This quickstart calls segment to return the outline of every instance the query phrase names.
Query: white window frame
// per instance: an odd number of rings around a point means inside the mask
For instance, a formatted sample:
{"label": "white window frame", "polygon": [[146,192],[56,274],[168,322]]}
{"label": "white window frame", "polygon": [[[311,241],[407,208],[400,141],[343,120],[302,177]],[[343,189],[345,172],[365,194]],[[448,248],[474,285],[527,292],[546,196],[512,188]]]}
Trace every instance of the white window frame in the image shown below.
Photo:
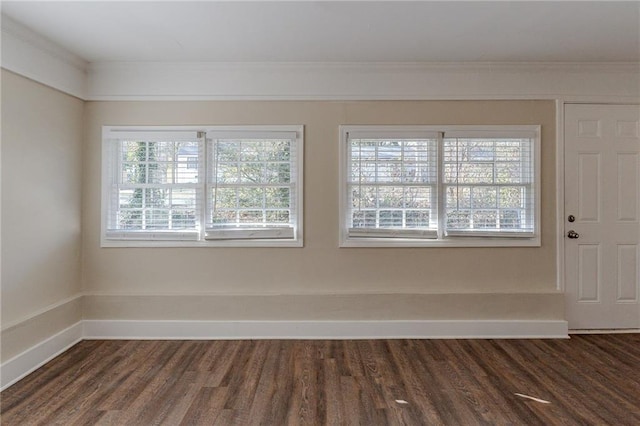
{"label": "white window frame", "polygon": [[[448,125],[442,126],[420,125],[411,126],[381,125],[341,125],[339,131],[339,247],[537,247],[541,245],[540,226],[541,204],[541,168],[540,164],[541,154],[541,127],[537,125]],[[495,134],[513,137],[527,135],[533,139],[532,153],[534,178],[533,182],[534,210],[534,229],[532,234],[508,233],[498,236],[491,233],[484,234],[480,231],[468,232],[450,232],[446,235],[443,222],[445,209],[443,173],[442,166],[443,137],[438,140],[437,192],[438,228],[436,237],[431,231],[425,231],[422,237],[416,232],[408,233],[400,228],[396,232],[389,230],[352,230],[348,229],[350,196],[348,185],[350,171],[349,156],[349,133],[374,135],[397,134],[431,135],[435,132],[447,138],[447,134],[468,134],[478,138]]]}
{"label": "white window frame", "polygon": [[[303,247],[303,225],[304,125],[244,125],[242,126],[103,126],[102,131],[101,234],[101,247]],[[284,232],[276,228],[267,231],[234,233],[230,231],[222,233],[220,238],[207,238],[205,219],[209,204],[206,197],[207,179],[207,145],[206,134],[211,132],[262,135],[267,139],[270,134],[295,133],[294,141],[296,153],[295,162],[296,172],[294,188],[296,200],[293,226]],[[202,156],[198,161],[202,172],[199,177],[198,188],[198,216],[197,229],[193,231],[162,231],[144,232],[108,231],[108,222],[109,206],[113,183],[110,169],[114,170],[113,144],[115,139],[127,132],[136,132],[140,134],[164,134],[197,133],[202,136]]]}

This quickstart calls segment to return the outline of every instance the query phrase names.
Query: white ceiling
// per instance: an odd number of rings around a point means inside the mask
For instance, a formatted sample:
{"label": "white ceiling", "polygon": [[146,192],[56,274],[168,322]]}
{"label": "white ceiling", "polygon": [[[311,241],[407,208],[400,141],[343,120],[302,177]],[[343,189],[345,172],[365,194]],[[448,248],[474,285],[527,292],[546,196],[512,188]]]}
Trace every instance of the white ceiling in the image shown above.
{"label": "white ceiling", "polygon": [[149,2],[28,2],[2,1],[2,13],[57,43],[89,62],[134,61],[297,62],[437,62],[460,61],[630,62],[640,61],[640,2],[397,2]]}

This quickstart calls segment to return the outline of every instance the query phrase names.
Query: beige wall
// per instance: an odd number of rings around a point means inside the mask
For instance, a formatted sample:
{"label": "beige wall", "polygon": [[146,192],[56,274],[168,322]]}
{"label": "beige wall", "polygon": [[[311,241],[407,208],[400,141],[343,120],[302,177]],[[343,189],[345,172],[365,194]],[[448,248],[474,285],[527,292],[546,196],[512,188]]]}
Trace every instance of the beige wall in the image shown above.
{"label": "beige wall", "polygon": [[[85,292],[95,295],[226,295],[410,293],[555,293],[556,260],[555,239],[555,107],[553,101],[392,101],[358,102],[223,102],[175,101],[171,102],[87,102],[85,113],[86,144],[84,156],[83,229],[83,279]],[[338,128],[339,124],[541,124],[542,130],[542,248],[338,248]],[[100,231],[101,125],[201,125],[206,124],[305,124],[305,248],[100,248]],[[323,308],[310,303],[309,317],[317,317],[313,310]]]}
{"label": "beige wall", "polygon": [[[2,356],[3,362],[82,319],[340,320],[497,319],[562,319],[562,295],[555,290],[555,107],[552,101],[215,102],[84,102],[3,70],[2,77]],[[542,124],[542,248],[338,248],[338,126],[342,124]],[[305,248],[164,248],[146,249],[100,248],[101,125],[144,125],[255,124],[305,124]]]}
{"label": "beige wall", "polygon": [[[2,277],[2,360],[21,349],[43,340],[36,334],[23,333],[20,338],[9,339],[5,333],[15,329],[19,323],[62,301],[78,295],[81,291],[80,273],[81,243],[80,235],[82,130],[84,103],[80,100],[3,70],[1,75],[2,91],[2,172],[2,225]],[[66,319],[58,319],[54,328],[46,328],[49,335],[80,320],[80,308],[65,310]]]}

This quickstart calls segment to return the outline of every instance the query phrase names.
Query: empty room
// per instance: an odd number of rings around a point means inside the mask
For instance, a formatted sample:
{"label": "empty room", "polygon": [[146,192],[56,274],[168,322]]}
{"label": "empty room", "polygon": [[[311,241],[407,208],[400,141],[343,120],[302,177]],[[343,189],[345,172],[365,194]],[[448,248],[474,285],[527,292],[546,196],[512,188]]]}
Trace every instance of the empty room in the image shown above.
{"label": "empty room", "polygon": [[365,425],[640,424],[640,2],[287,1],[1,1],[1,247],[0,422],[4,425]]}

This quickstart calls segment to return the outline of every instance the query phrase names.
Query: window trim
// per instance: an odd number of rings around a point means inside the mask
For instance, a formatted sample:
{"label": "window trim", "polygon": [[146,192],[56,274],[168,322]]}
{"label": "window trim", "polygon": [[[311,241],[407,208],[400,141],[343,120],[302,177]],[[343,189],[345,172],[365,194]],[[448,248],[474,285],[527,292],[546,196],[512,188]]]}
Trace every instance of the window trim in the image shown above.
{"label": "window trim", "polygon": [[[101,228],[100,247],[304,247],[304,201],[303,197],[304,181],[304,125],[207,125],[205,126],[102,126],[101,191]],[[288,238],[289,233],[283,236],[281,232],[274,232],[274,238],[253,238],[247,233],[238,234],[242,238],[207,238],[207,231],[204,219],[207,210],[206,193],[206,177],[196,184],[200,193],[199,230],[161,230],[147,234],[143,232],[129,231],[126,239],[118,239],[108,238],[107,231],[111,186],[109,169],[115,160],[111,155],[111,142],[117,135],[146,134],[154,132],[177,135],[178,139],[181,132],[201,132],[205,135],[209,132],[242,132],[260,135],[264,132],[277,133],[295,133],[296,156],[295,161],[297,170],[295,186],[296,194],[296,215],[293,227],[293,238]],[[206,172],[206,138],[203,136],[203,157],[199,161],[201,169]],[[125,231],[111,231],[112,234],[125,233]]]}
{"label": "window trim", "polygon": [[[339,133],[339,247],[541,247],[541,125],[376,125],[340,125]],[[409,238],[401,236],[402,232],[398,232],[397,236],[389,235],[379,238],[364,238],[350,236],[347,219],[349,202],[348,178],[350,171],[347,133],[353,133],[373,135],[378,134],[433,134],[434,132],[443,133],[446,139],[448,133],[473,135],[473,137],[508,136],[514,137],[518,134],[528,134],[533,140],[532,152],[533,156],[534,216],[534,228],[533,235],[518,235],[517,231],[498,236],[482,235],[480,230],[474,235],[467,231],[464,235],[445,235],[444,222],[444,198],[442,172],[442,138],[439,139],[438,152],[437,194],[438,202],[438,221],[437,240],[431,235],[425,234],[425,238],[418,238],[414,235]],[[381,234],[394,234],[388,231],[382,231]]]}

